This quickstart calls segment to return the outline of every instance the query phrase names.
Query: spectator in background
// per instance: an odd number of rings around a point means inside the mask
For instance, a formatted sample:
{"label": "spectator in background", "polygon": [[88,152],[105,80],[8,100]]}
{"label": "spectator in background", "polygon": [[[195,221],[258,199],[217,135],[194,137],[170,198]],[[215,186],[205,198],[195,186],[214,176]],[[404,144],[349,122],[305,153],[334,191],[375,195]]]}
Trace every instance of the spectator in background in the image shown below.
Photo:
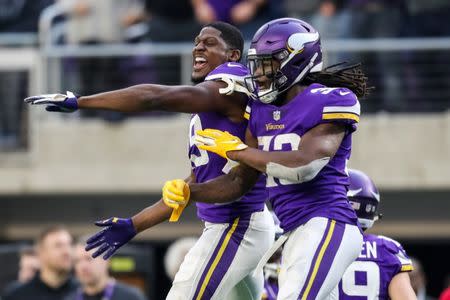
{"label": "spectator in background", "polygon": [[3,293],[8,294],[22,284],[26,283],[33,279],[37,272],[38,272],[40,263],[36,252],[34,247],[30,246],[27,246],[20,250],[19,257],[19,268],[18,273],[17,280],[13,282],[6,286]]}
{"label": "spectator in background", "polygon": [[207,24],[216,21],[221,21],[233,24],[239,28],[243,35],[245,40],[251,39],[258,28],[268,21],[272,19],[280,17],[281,12],[277,12],[277,8],[281,6],[278,0],[230,0],[226,1],[220,0],[191,0],[194,10],[195,16],[198,22],[202,24]]}
{"label": "spectator in background", "polygon": [[419,37],[441,37],[450,36],[450,26],[446,26],[443,24],[447,24],[450,17],[450,1],[446,0],[434,0],[430,1],[416,0],[405,0],[409,18],[408,26],[406,28],[406,33],[408,36]]}
{"label": "spectator in background", "polygon": [[126,38],[126,29],[130,26],[145,19],[144,3],[139,0],[123,0],[119,1],[109,0],[58,0],[67,12],[69,16],[67,23],[67,42],[70,44],[86,44],[109,43],[122,43]]}
{"label": "spectator in background", "polygon": [[38,30],[38,22],[40,14],[44,8],[52,4],[55,0],[0,0],[0,32],[7,33],[36,33]]}
{"label": "spectator in background", "polygon": [[[442,101],[444,111],[449,105],[448,97],[442,97],[442,93],[433,93],[436,91],[447,90],[449,73],[448,68],[441,67],[448,65],[448,49],[443,50],[411,51],[407,52],[405,68],[407,68],[405,81],[407,85],[405,92],[409,101],[408,107],[417,107],[416,110],[439,108],[436,104]],[[408,21],[405,25],[403,30],[405,35],[415,38],[430,37],[446,37],[450,36],[450,28],[449,24],[450,14],[450,1],[446,0],[433,0],[429,1],[419,0],[405,0],[408,14]]]}
{"label": "spectator in background", "polygon": [[40,265],[39,259],[35,250],[35,248],[30,246],[25,248],[21,250],[20,254],[19,267],[18,278],[18,282],[25,283],[33,279],[37,272],[39,271]]}
{"label": "spectator in background", "polygon": [[[190,0],[146,0],[146,7],[149,18],[149,30],[147,38],[150,42],[161,43],[175,42],[179,43],[184,42],[191,42],[200,30],[200,26],[195,20],[192,7]],[[158,56],[154,61],[154,68],[156,71],[156,82],[168,85],[175,85],[180,84],[180,73],[181,65],[179,56]]]}
{"label": "spectator in background", "polygon": [[[381,0],[345,0],[344,6],[350,15],[350,37],[360,39],[395,38],[401,36],[401,27],[405,24],[406,18],[405,0],[393,0],[389,1]],[[398,111],[402,109],[404,98],[400,76],[398,76],[401,65],[397,62],[400,60],[397,53],[381,51],[383,52],[366,52],[360,60],[370,64],[374,64],[374,73],[379,76],[372,76],[376,81],[371,83],[378,88],[374,92],[373,97],[377,99],[381,104],[383,108],[389,111]]]}
{"label": "spectator in background", "polygon": [[78,289],[63,300],[145,300],[145,296],[137,289],[114,280],[108,273],[109,262],[102,259],[95,259],[91,257],[92,253],[85,251],[84,247],[86,239],[81,239],[75,246],[75,274],[81,285]]}
{"label": "spectator in background", "polygon": [[412,264],[414,268],[409,274],[410,275],[411,285],[413,289],[416,294],[418,300],[436,300],[436,298],[427,295],[426,288],[427,281],[426,276],[421,263],[420,262],[417,258],[411,258]]}
{"label": "spectator in background", "polygon": [[321,1],[313,0],[283,0],[283,9],[286,16],[299,19],[304,20],[309,23],[311,23],[312,16],[318,11]]}
{"label": "spectator in background", "polygon": [[[143,0],[123,0],[119,1],[111,0],[58,0],[59,4],[64,8],[68,15],[67,22],[66,43],[73,45],[92,45],[116,43],[123,43],[128,39],[127,30],[133,25],[146,19],[146,17]],[[93,94],[108,90],[113,86],[124,87],[129,85],[123,72],[118,71],[121,65],[121,58],[101,57],[89,57],[85,58],[80,58],[76,63],[71,60],[66,62],[65,67],[71,69],[68,73],[76,76],[68,80],[74,81],[65,84],[72,86],[80,86],[79,90],[81,94]],[[100,116],[108,120],[114,121],[122,119],[122,114],[114,112],[83,112],[82,115],[88,117],[93,117]]]}
{"label": "spectator in background", "polygon": [[[345,38],[349,38],[351,34],[350,12],[345,8],[346,0],[323,0],[319,1],[311,0],[284,0],[284,8],[288,17],[298,18],[306,21],[313,25],[321,34],[321,39],[324,40]],[[323,52],[324,60],[328,66],[338,63],[340,61],[349,61],[353,60],[342,53],[337,54],[332,52]]]}
{"label": "spectator in background", "polygon": [[[321,34],[321,38],[324,39],[349,38],[351,34],[350,14],[349,13],[345,6],[346,2],[345,0],[323,0],[319,1],[311,0],[284,0],[284,6],[287,16],[304,20],[311,23]],[[332,64],[334,62],[328,62],[328,64]]]}
{"label": "spectator in background", "polygon": [[52,226],[42,232],[39,236],[36,243],[36,248],[40,263],[40,272],[30,281],[17,287],[4,295],[3,300],[22,300],[26,299],[41,300],[61,300],[76,289],[78,285],[71,274],[73,262],[73,258],[72,237],[66,228],[62,226]]}
{"label": "spectator in background", "polygon": [[[24,71],[6,70],[1,70],[0,75],[0,115],[0,150],[13,150],[22,145],[20,138],[20,133],[22,129],[24,118],[22,113],[22,103],[21,99],[27,94],[27,75]],[[39,15],[44,8],[53,3],[53,0],[13,0],[0,0],[0,34],[5,33],[13,33],[17,34],[30,33],[37,33]],[[14,45],[9,45],[1,44],[2,47],[15,47],[23,45],[19,38]],[[27,45],[34,45],[35,40],[29,38],[22,41]]]}

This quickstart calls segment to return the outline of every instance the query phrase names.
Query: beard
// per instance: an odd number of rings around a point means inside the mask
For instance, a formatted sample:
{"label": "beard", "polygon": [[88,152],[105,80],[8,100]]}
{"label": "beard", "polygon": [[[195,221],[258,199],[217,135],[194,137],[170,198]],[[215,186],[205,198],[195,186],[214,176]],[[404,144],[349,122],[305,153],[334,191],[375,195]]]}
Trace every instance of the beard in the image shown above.
{"label": "beard", "polygon": [[206,77],[207,76],[197,77],[191,76],[191,82],[196,85],[197,84],[202,83],[200,82],[204,82],[204,81]]}

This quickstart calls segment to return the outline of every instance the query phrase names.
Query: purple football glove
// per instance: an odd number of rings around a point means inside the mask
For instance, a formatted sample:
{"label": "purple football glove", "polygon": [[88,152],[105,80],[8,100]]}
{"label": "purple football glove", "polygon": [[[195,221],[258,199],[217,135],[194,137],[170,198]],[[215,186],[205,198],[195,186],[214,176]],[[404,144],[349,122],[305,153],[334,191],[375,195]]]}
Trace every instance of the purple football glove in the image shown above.
{"label": "purple football glove", "polygon": [[100,231],[91,237],[87,240],[85,250],[88,251],[92,249],[97,248],[97,249],[92,255],[93,259],[100,255],[105,253],[102,258],[106,260],[114,254],[121,246],[125,244],[130,240],[136,235],[136,231],[130,218],[125,219],[113,217],[108,219],[100,221],[95,222],[95,225],[106,228]]}
{"label": "purple football glove", "polygon": [[73,93],[68,90],[66,94],[48,94],[33,96],[24,99],[25,102],[34,105],[47,105],[45,110],[52,112],[63,112],[67,113],[76,111],[78,109],[77,96]]}

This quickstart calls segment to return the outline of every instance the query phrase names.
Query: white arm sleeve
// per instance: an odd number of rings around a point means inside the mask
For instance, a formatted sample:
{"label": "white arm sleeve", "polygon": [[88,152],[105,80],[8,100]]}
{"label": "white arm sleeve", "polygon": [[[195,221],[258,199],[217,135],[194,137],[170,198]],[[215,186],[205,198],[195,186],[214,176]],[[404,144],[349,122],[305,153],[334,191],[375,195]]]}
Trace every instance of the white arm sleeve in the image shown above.
{"label": "white arm sleeve", "polygon": [[301,183],[309,181],[316,177],[317,175],[330,160],[330,157],[325,157],[323,158],[314,160],[308,164],[303,166],[291,168],[277,163],[269,162],[266,166],[266,174],[272,176],[276,178],[285,179],[297,183]]}

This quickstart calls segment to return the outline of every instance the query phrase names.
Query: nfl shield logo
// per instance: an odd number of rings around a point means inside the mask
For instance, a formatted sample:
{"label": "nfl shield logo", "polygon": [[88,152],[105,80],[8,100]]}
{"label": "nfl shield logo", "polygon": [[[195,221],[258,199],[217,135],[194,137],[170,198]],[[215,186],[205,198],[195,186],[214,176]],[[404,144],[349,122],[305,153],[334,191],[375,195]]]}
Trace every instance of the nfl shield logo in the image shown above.
{"label": "nfl shield logo", "polygon": [[277,110],[275,111],[273,111],[273,118],[275,121],[279,121],[281,117],[281,111]]}

